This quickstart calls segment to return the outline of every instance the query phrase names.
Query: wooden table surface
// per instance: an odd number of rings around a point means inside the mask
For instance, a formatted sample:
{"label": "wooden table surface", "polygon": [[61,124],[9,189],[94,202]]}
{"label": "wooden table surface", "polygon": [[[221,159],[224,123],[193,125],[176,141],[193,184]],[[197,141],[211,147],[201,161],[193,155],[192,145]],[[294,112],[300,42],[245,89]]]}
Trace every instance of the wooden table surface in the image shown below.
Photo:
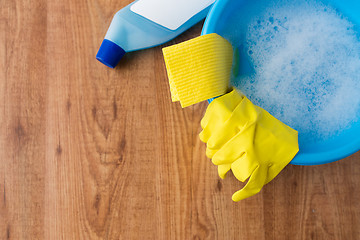
{"label": "wooden table surface", "polygon": [[171,101],[161,48],[198,36],[202,26],[198,25],[169,43],[155,48],[127,54],[116,69],[110,69],[96,61],[95,56],[114,13],[131,2],[130,0],[55,1],[39,0],[1,0],[0,8],[0,239],[290,239],[360,239],[360,153],[355,154],[343,160],[327,165],[307,167],[289,165],[256,196],[237,203],[232,202],[231,194],[243,186],[231,174],[224,180],[219,179],[216,168],[205,155],[205,145],[199,141],[200,122],[208,103],[203,103],[183,109]]}

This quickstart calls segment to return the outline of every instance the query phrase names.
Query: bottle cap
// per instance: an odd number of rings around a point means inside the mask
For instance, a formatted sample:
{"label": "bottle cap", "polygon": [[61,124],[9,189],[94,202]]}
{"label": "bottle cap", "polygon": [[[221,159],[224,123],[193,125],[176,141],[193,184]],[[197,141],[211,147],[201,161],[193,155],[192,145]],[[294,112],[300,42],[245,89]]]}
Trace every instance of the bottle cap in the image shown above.
{"label": "bottle cap", "polygon": [[124,55],[126,53],[125,50],[110,40],[104,39],[100,47],[96,56],[97,61],[98,60],[107,66],[113,68],[117,65],[120,60]]}

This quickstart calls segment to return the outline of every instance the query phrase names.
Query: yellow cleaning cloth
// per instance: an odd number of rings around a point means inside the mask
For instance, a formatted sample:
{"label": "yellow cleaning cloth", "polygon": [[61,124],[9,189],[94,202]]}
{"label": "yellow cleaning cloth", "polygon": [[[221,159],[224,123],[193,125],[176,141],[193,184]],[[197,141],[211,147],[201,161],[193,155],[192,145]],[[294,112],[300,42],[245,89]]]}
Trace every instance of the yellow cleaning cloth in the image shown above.
{"label": "yellow cleaning cloth", "polygon": [[225,39],[214,33],[201,36],[176,45],[164,48],[163,52],[169,80],[171,94],[173,102],[180,101],[182,108],[186,107],[205,100],[225,94],[228,89],[232,64],[233,53],[231,44]]}

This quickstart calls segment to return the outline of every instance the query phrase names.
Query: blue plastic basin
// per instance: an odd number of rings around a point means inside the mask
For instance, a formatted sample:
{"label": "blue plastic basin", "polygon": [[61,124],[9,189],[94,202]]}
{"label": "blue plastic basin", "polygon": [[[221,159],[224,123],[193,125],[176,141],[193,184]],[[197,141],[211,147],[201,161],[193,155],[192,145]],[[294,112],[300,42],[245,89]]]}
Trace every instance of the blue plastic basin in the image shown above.
{"label": "blue plastic basin", "polygon": [[[344,130],[327,139],[310,142],[301,143],[299,152],[291,162],[292,164],[299,165],[318,165],[333,162],[344,158],[360,150],[360,120],[356,120],[349,129]],[[234,27],[234,32],[237,26],[235,22],[231,22],[231,16],[235,14],[241,14],[244,16],[252,12],[246,8],[250,5],[257,4],[258,0],[217,0],[211,9],[206,19],[203,29],[202,34],[216,33],[220,35],[224,36],[224,28]],[[360,26],[360,1],[348,0],[330,0],[326,1],[321,1],[333,6],[352,21],[356,26]],[[250,4],[249,1],[253,1]]]}

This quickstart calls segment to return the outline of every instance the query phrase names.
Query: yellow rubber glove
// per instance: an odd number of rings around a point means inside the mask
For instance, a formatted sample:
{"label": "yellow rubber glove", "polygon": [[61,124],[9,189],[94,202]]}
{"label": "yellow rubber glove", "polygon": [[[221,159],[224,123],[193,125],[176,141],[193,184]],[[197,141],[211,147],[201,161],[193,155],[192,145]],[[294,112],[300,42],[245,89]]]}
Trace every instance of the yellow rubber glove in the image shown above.
{"label": "yellow rubber glove", "polygon": [[[233,194],[232,201],[239,201],[258,193],[265,184],[269,182],[291,161],[298,151],[298,136],[297,132],[272,116],[268,112],[261,108],[252,104],[246,97],[234,90],[225,95],[214,100],[209,106],[201,123],[203,130],[200,134],[200,139],[207,144],[207,155],[212,158],[212,162],[219,167],[219,173],[220,177],[225,177],[226,172],[231,169],[235,177],[243,182],[250,178],[244,188]],[[219,118],[220,115],[224,115],[226,117]]]}

